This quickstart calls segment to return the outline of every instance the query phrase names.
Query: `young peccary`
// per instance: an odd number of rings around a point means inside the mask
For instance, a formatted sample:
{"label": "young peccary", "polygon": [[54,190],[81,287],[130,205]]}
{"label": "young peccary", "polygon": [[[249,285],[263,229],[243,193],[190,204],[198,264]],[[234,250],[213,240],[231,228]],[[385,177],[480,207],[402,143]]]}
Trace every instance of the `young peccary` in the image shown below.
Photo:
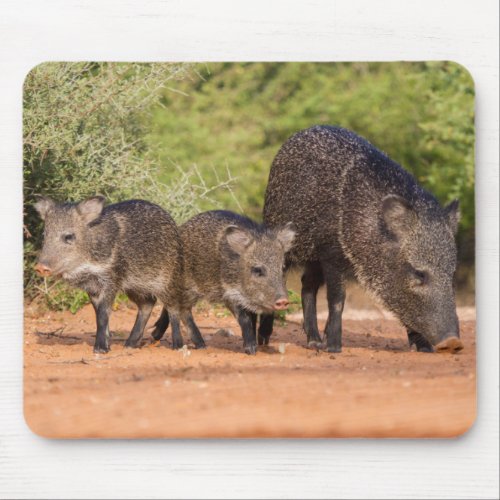
{"label": "young peccary", "polygon": [[43,247],[35,268],[39,274],[60,276],[72,285],[88,292],[96,313],[97,330],[94,352],[104,353],[109,351],[108,339],[109,335],[108,322],[113,302],[118,291],[123,290],[138,307],[138,316],[125,346],[136,347],[142,336],[146,324],[157,299],[170,311],[174,347],[182,347],[179,324],[182,294],[182,248],[177,226],[168,213],[158,206],[142,200],[130,200],[104,207],[105,199],[101,197],[94,197],[81,202],[57,204],[50,199],[42,198],[34,205],[45,223]]}
{"label": "young peccary", "polygon": [[[224,303],[236,317],[242,330],[244,349],[247,354],[256,354],[256,330],[257,314],[286,309],[289,305],[284,274],[284,255],[291,247],[295,232],[286,224],[274,230],[270,230],[245,217],[226,211],[210,211],[195,216],[180,227],[180,231],[184,249],[185,265],[185,299],[189,312],[185,321],[193,339],[201,336],[193,320],[190,310],[201,297],[212,303]],[[168,324],[168,313],[164,308],[152,335],[157,341],[161,338]]]}
{"label": "young peccary", "polygon": [[[326,281],[329,315],[325,330],[327,351],[341,352],[341,319],[345,297],[344,280],[350,269],[362,285],[397,315],[407,329],[410,345],[415,344],[418,351],[457,350],[462,349],[456,312],[453,279],[457,261],[455,237],[459,216],[457,200],[443,209],[434,197],[422,188],[408,172],[368,142],[351,131],[331,126],[314,126],[291,137],[282,147],[273,161],[265,197],[264,220],[269,227],[278,227],[285,221],[293,222],[297,232],[294,246],[287,257],[290,262],[305,267],[302,279],[302,298],[305,330],[309,344],[313,346],[322,345],[316,319],[316,295],[319,287]],[[267,327],[272,331],[272,318]]]}

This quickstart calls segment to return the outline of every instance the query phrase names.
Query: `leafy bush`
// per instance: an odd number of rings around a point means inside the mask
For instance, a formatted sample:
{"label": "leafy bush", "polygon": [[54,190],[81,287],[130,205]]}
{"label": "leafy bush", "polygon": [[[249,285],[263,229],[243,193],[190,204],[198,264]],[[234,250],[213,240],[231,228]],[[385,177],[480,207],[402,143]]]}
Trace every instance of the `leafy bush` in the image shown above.
{"label": "leafy bush", "polygon": [[[248,215],[260,219],[270,164],[281,145],[291,134],[315,124],[336,124],[356,131],[414,174],[421,183],[445,203],[456,197],[460,198],[462,215],[459,238],[462,262],[472,264],[474,244],[474,88],[472,79],[463,67],[450,62],[408,63],[227,63],[194,66],[202,78],[186,78],[178,87],[185,94],[179,96],[163,91],[162,102],[171,112],[165,113],[160,107],[154,110],[153,131],[148,140],[159,143],[159,157],[187,164],[197,162],[203,176],[211,178],[213,165],[223,168],[227,165],[240,178],[234,193]],[[236,208],[228,193],[220,193],[221,200],[230,208]],[[172,173],[163,170],[161,179],[168,180]]]}
{"label": "leafy bush", "polygon": [[[78,200],[90,195],[102,194],[112,202],[133,197],[150,199],[166,207],[180,223],[197,211],[219,206],[243,212],[260,219],[270,165],[281,144],[295,131],[320,123],[336,124],[352,129],[369,140],[414,174],[421,183],[445,203],[456,197],[460,198],[462,217],[459,234],[459,246],[462,274],[472,267],[474,256],[474,86],[469,74],[459,65],[446,62],[416,63],[229,63],[192,65],[180,64],[50,63],[35,67],[26,78],[24,90],[25,271],[26,296],[31,298],[43,292],[52,307],[76,309],[85,299],[81,292],[69,291],[60,283],[44,282],[31,271],[36,251],[41,243],[41,223],[32,208],[35,195],[41,193],[62,200]],[[237,176],[238,182],[228,189],[231,180],[228,169]]]}
{"label": "leafy bush", "polygon": [[132,198],[143,198],[157,203],[169,210],[175,219],[181,222],[198,211],[200,202],[214,203],[213,190],[229,186],[232,179],[227,175],[215,185],[207,184],[195,168],[185,171],[171,162],[162,169],[170,172],[168,185],[158,181],[158,160],[144,139],[151,121],[150,109],[158,103],[161,91],[177,84],[193,70],[189,65],[181,64],[63,63],[45,63],[34,68],[27,76],[24,86],[24,201],[25,221],[24,232],[25,294],[30,299],[42,293],[51,307],[77,309],[87,300],[86,295],[76,290],[70,290],[62,283],[42,280],[33,271],[33,263],[42,238],[42,223],[33,208],[36,194],[42,194],[60,200],[78,200],[97,194],[103,195],[111,202]]}

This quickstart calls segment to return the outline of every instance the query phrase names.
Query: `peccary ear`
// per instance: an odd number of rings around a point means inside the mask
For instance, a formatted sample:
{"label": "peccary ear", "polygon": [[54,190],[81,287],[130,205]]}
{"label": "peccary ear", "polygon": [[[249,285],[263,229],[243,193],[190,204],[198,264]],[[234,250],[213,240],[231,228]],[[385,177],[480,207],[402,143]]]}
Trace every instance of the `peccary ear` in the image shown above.
{"label": "peccary ear", "polygon": [[96,196],[80,202],[77,206],[77,211],[84,221],[87,224],[91,222],[99,217],[103,209],[105,201],[105,198],[101,196]]}
{"label": "peccary ear", "polygon": [[294,223],[288,222],[282,229],[278,230],[277,235],[277,239],[282,244],[285,253],[291,249],[296,233]]}
{"label": "peccary ear", "polygon": [[238,254],[242,254],[245,250],[251,243],[253,239],[247,232],[243,230],[239,227],[235,225],[231,225],[226,227],[225,232],[225,236],[228,243],[232,250]]}
{"label": "peccary ear", "polygon": [[460,215],[461,217],[459,206],[459,200],[455,198],[450,204],[445,207],[445,212],[448,218],[449,224],[454,234],[456,234],[458,229],[458,224],[460,220]]}
{"label": "peccary ear", "polygon": [[415,213],[408,201],[401,197],[396,195],[388,195],[383,199],[382,206],[382,212],[385,223],[389,231],[395,235],[398,239],[408,232],[415,220]]}
{"label": "peccary ear", "polygon": [[34,205],[34,207],[39,214],[42,220],[46,220],[45,219],[47,212],[55,206],[55,202],[52,199],[44,197],[40,195],[39,197],[38,195],[38,200]]}

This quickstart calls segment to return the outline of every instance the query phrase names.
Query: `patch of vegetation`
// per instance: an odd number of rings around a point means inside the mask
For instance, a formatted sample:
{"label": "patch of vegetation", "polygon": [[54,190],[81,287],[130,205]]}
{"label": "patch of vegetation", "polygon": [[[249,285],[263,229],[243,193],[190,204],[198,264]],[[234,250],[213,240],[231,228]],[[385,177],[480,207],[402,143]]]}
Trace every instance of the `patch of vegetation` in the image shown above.
{"label": "patch of vegetation", "polygon": [[168,184],[159,181],[157,156],[145,141],[153,106],[158,105],[161,93],[182,80],[192,71],[192,66],[184,64],[62,63],[45,63],[34,68],[26,77],[23,97],[24,173],[24,295],[29,299],[43,296],[50,307],[58,309],[67,308],[74,311],[89,300],[84,293],[71,289],[64,284],[40,278],[32,270],[43,236],[42,223],[33,208],[36,195],[42,194],[60,201],[78,201],[97,194],[104,195],[110,203],[131,198],[143,198],[159,204],[169,211],[177,221],[182,222],[199,211],[201,202],[217,205],[214,195],[217,189],[230,189],[231,179],[229,175],[218,177],[217,183],[207,183],[196,168],[184,170],[172,163],[162,166],[162,172],[169,171]]}
{"label": "patch of vegetation", "polygon": [[[421,184],[435,194],[442,204],[460,198],[462,217],[458,239],[460,262],[468,269],[473,269],[474,255],[474,83],[468,72],[461,66],[451,62],[356,63],[227,63],[195,65],[192,73],[178,85],[179,95],[162,90],[161,107],[154,108],[152,128],[147,141],[157,150],[163,166],[172,160],[185,165],[195,164],[203,177],[216,181],[216,176],[228,168],[239,177],[232,196],[226,192],[218,192],[217,197],[227,209],[240,210],[240,205],[247,215],[260,220],[271,161],[285,140],[297,131],[318,124],[338,125],[354,130],[413,173]],[[160,171],[160,179],[171,179],[172,172],[166,169]]]}

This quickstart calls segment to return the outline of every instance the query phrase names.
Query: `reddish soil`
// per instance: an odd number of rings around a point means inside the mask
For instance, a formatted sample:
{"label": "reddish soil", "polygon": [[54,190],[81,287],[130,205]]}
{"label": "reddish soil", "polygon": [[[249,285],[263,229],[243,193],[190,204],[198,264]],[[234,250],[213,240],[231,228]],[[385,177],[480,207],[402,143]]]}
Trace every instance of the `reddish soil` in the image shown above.
{"label": "reddish soil", "polygon": [[[259,350],[256,356],[244,355],[239,330],[232,317],[222,316],[213,310],[197,313],[196,318],[209,348],[198,351],[190,348],[175,352],[168,347],[170,329],[161,345],[146,344],[140,349],[125,349],[123,344],[133,323],[136,310],[122,306],[111,318],[112,350],[108,355],[93,355],[94,313],[88,305],[78,313],[38,313],[28,307],[25,317],[25,418],[33,432],[46,437],[114,437],[118,438],[151,437],[454,437],[467,431],[474,421],[476,412],[475,341],[474,309],[468,307],[461,316],[461,335],[466,348],[457,354],[427,354],[409,351],[404,329],[394,320],[370,310],[348,310],[344,317],[344,352],[335,355],[306,349],[298,314],[285,325],[277,325],[269,347]],[[219,328],[229,328],[235,335],[218,332]]]}

